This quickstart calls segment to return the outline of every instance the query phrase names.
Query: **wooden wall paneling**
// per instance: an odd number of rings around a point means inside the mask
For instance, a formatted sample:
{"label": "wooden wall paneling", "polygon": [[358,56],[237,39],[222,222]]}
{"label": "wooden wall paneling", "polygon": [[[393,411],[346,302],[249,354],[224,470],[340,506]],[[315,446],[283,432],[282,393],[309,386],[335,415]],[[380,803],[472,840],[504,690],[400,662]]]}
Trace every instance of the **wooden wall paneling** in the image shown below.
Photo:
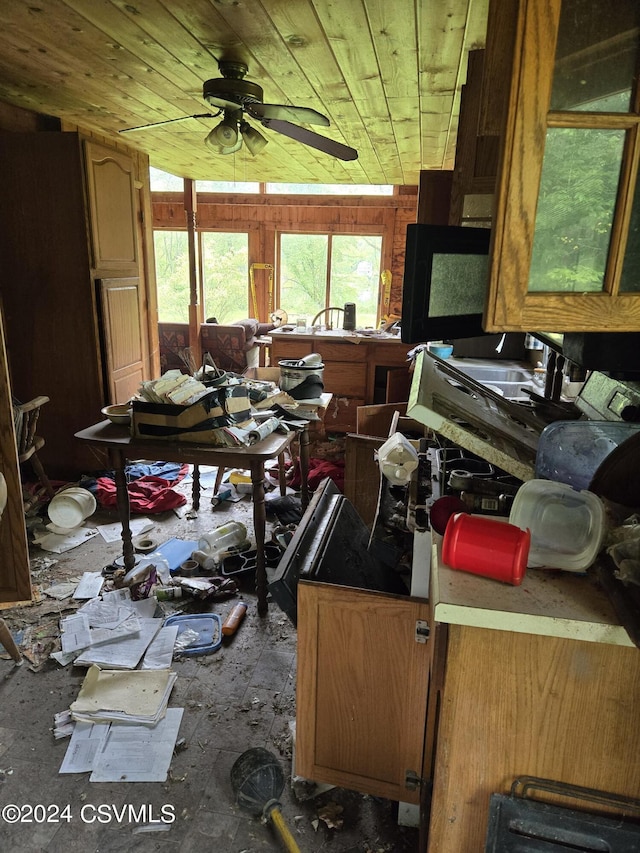
{"label": "wooden wall paneling", "polygon": [[448,225],[449,221],[453,178],[454,174],[453,170],[444,170],[440,171],[430,170],[422,170],[419,189],[417,216],[416,222],[424,224]]}
{"label": "wooden wall paneling", "polygon": [[0,243],[0,263],[4,274],[0,288],[5,314],[5,331],[13,393],[23,402],[43,393],[52,401],[43,409],[39,425],[46,442],[40,456],[50,478],[64,478],[96,467],[94,455],[73,438],[74,433],[100,418],[100,408],[107,403],[103,380],[95,296],[93,291],[87,234],[88,230],[80,140],[76,133],[0,133],[0,159],[7,167],[3,173],[3,204],[0,208],[0,225],[4,238]]}
{"label": "wooden wall paneling", "polygon": [[4,476],[7,487],[7,506],[0,520],[0,553],[2,557],[0,564],[0,608],[13,606],[17,604],[30,602],[32,598],[28,546],[22,496],[21,482],[12,410],[12,395],[5,342],[3,313],[0,309],[0,471]]}
{"label": "wooden wall paneling", "polygon": [[517,26],[518,2],[506,3],[502,0],[489,0],[482,88],[479,119],[479,135],[501,137],[504,132],[509,96],[509,89],[513,71],[513,51],[509,48],[514,44]]}

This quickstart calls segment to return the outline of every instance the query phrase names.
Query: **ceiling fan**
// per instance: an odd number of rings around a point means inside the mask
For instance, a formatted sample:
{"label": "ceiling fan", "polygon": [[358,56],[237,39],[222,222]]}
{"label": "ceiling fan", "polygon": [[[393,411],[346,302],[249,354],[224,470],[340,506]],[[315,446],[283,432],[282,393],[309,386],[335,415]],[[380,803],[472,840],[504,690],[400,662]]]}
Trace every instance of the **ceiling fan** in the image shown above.
{"label": "ceiling fan", "polygon": [[357,159],[359,153],[354,149],[300,126],[296,122],[324,126],[330,126],[329,119],[312,108],[264,103],[262,87],[244,78],[249,68],[244,62],[236,60],[218,60],[218,66],[222,77],[209,79],[203,85],[203,99],[218,111],[214,113],[197,114],[119,130],[122,133],[141,130],[188,119],[216,118],[222,114],[222,119],[205,138],[205,142],[220,154],[230,154],[239,150],[244,142],[250,153],[255,156],[265,147],[268,141],[261,133],[249,124],[245,116],[260,122],[263,126],[337,158],[348,161]]}

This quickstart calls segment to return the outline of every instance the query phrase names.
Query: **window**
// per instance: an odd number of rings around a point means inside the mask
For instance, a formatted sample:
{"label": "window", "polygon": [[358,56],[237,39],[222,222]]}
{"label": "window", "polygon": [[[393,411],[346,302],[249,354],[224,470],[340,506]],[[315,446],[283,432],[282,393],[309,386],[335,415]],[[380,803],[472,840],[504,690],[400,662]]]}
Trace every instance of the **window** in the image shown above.
{"label": "window", "polygon": [[154,244],[156,268],[158,315],[159,322],[188,323],[188,312],[190,301],[188,244],[186,231],[163,231],[155,230],[154,235]]}
{"label": "window", "polygon": [[[228,323],[248,317],[248,233],[200,232],[198,236],[198,253],[202,260],[202,297],[204,318],[215,316],[219,323]],[[188,322],[190,298],[190,285],[187,231],[154,231],[159,322]]]}
{"label": "window", "polygon": [[292,318],[296,315],[306,316],[309,321],[324,307],[335,306],[342,307],[345,302],[355,302],[357,307],[357,325],[361,327],[375,327],[377,323],[378,298],[382,243],[382,237],[377,235],[281,234],[279,244],[279,304]]}
{"label": "window", "polygon": [[231,323],[250,316],[248,308],[248,233],[203,232],[199,234],[200,240],[202,264],[204,318],[215,317],[219,323]]}
{"label": "window", "polygon": [[277,183],[266,183],[266,192],[272,194],[293,194],[316,195],[374,195],[394,195],[394,185],[365,185],[333,184],[299,184]]}

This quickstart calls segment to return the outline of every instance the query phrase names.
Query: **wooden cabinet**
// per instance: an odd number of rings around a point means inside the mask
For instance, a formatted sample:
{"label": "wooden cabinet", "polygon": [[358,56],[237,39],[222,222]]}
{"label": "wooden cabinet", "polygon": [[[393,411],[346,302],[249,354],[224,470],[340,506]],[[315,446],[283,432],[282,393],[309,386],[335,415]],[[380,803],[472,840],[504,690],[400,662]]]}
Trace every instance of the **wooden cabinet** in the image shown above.
{"label": "wooden cabinet", "polygon": [[459,625],[435,626],[449,633],[437,702],[433,703],[432,718],[437,714],[431,811],[427,853],[458,853],[484,850],[491,793],[508,794],[513,781],[520,776],[533,776],[637,798],[640,787],[640,766],[635,759],[640,731],[637,710],[640,699],[640,661],[637,648]]}
{"label": "wooden cabinet", "polygon": [[397,801],[418,803],[420,796],[419,780],[422,766],[430,648],[427,640],[429,608],[424,600],[313,582],[298,583],[298,658],[296,746],[296,773],[307,778],[337,785]]}
{"label": "wooden cabinet", "polygon": [[[146,369],[141,360],[146,331],[141,328],[139,307],[146,298],[136,277],[137,237],[130,163],[119,153],[113,163],[104,155],[104,146],[88,145],[90,160],[88,167],[79,133],[0,133],[0,159],[3,163],[3,202],[0,219],[3,235],[0,252],[3,275],[0,286],[12,390],[17,399],[26,400],[43,393],[51,398],[39,424],[46,443],[40,455],[50,477],[70,479],[101,467],[101,460],[74,438],[74,433],[100,418],[100,409],[107,403],[125,401]],[[123,287],[112,283],[124,277],[127,284]]]}
{"label": "wooden cabinet", "polygon": [[488,331],[547,331],[551,332],[636,331],[640,328],[640,194],[637,190],[640,159],[640,105],[637,70],[640,53],[640,8],[635,0],[585,3],[574,0],[521,1],[516,6],[515,26],[508,29],[512,40],[495,46],[511,55],[510,88],[495,211],[490,280],[484,327]]}
{"label": "wooden cabinet", "polygon": [[325,428],[331,432],[355,432],[357,428],[357,407],[368,404],[386,402],[389,397],[389,388],[393,384],[395,399],[403,394],[397,390],[398,382],[405,387],[404,399],[407,400],[410,378],[407,360],[407,346],[396,338],[374,339],[369,337],[355,338],[342,332],[326,333],[315,335],[300,335],[293,333],[272,333],[271,362],[276,367],[280,360],[298,359],[312,352],[320,352],[324,365],[323,378],[325,389],[334,395],[325,417]]}

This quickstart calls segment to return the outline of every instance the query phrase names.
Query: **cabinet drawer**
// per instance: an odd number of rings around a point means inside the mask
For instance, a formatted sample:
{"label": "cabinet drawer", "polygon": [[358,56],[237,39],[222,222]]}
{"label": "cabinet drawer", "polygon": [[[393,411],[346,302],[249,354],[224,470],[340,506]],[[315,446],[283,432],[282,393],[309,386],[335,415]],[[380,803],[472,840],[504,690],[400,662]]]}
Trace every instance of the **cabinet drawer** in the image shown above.
{"label": "cabinet drawer", "polygon": [[366,385],[366,364],[340,363],[325,363],[323,374],[323,382],[326,391],[332,393],[336,396],[340,396],[364,398]]}
{"label": "cabinet drawer", "polygon": [[283,341],[273,337],[270,349],[271,366],[278,367],[278,360],[284,360],[299,359],[313,351],[309,343],[303,340],[297,340]]}
{"label": "cabinet drawer", "polygon": [[366,344],[355,344],[347,342],[343,343],[333,342],[327,342],[317,339],[314,341],[315,351],[321,354],[325,363],[330,361],[339,362],[360,362],[365,363],[367,360],[367,348]]}
{"label": "cabinet drawer", "polygon": [[394,367],[403,365],[408,367],[407,357],[407,353],[411,347],[406,347],[398,344],[390,343],[381,343],[377,342],[374,344],[375,350],[372,354],[376,365]]}

